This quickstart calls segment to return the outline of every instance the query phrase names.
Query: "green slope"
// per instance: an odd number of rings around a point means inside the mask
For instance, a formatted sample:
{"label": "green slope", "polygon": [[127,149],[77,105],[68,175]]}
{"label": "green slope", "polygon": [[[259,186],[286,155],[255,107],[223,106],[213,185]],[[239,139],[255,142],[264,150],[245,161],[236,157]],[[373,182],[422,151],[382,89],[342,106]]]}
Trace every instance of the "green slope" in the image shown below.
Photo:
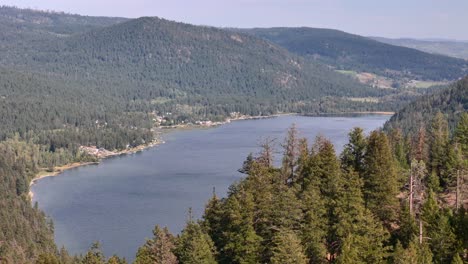
{"label": "green slope", "polygon": [[[362,96],[378,96],[390,93],[389,91],[379,91],[360,84],[348,77],[340,75],[320,64],[307,61],[265,41],[249,35],[231,32],[209,27],[200,27],[148,17],[128,21],[114,25],[64,37],[52,37],[28,49],[21,48],[1,50],[0,62],[7,67],[45,74],[54,78],[58,77],[81,83],[84,89],[93,89],[98,86],[101,93],[118,97],[125,103],[136,102],[144,104],[156,100],[193,107],[187,114],[202,112],[213,112],[224,115],[234,111],[249,114],[265,114],[281,111],[312,110],[317,104],[314,100],[328,96],[335,97]],[[157,103],[156,110],[167,110],[168,104],[164,107]]]}
{"label": "green slope", "polygon": [[463,60],[440,55],[429,54],[424,52],[408,48],[386,44],[364,37],[343,32],[338,30],[311,28],[266,28],[264,29],[249,29],[244,31],[266,39],[300,55],[309,57],[333,66],[338,69],[370,72],[391,77],[403,77],[432,80],[454,80],[466,74],[468,63]]}
{"label": "green slope", "polygon": [[468,111],[468,76],[456,82],[447,88],[433,94],[421,97],[399,111],[385,124],[384,129],[389,130],[393,128],[399,128],[406,132],[416,133],[420,126],[427,126],[438,111],[442,112],[448,119],[450,127],[453,128],[457,122],[461,113]]}

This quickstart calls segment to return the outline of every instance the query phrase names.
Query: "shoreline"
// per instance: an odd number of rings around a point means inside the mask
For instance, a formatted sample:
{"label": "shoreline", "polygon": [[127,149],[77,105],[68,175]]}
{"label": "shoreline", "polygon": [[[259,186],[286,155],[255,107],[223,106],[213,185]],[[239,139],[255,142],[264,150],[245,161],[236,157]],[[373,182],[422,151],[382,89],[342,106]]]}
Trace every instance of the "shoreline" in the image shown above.
{"label": "shoreline", "polygon": [[[165,143],[161,138],[157,138],[150,143],[119,151],[108,151],[104,156],[96,156],[98,160],[93,162],[76,162],[60,166],[54,167],[54,171],[50,172],[43,170],[39,171],[30,182],[28,195],[32,203],[34,195],[31,188],[36,182],[44,178],[51,177],[55,177],[60,175],[67,170],[84,166],[93,165],[97,165],[104,159],[116,156],[133,154]],[[360,114],[389,115],[393,115],[395,112],[375,111],[367,111],[365,112],[351,112],[331,114],[325,114],[309,115],[297,113],[282,113],[265,116],[249,116],[245,115],[233,118],[228,118],[224,121],[220,122],[214,122],[194,124],[182,124],[171,126],[158,127],[157,129],[162,133],[167,133],[171,131],[197,129],[218,127],[235,121],[250,120],[274,118],[284,116],[298,115],[307,116],[340,115]]]}
{"label": "shoreline", "polygon": [[[107,151],[105,155],[100,156],[96,155],[98,160],[93,162],[75,162],[55,167],[53,171],[49,172],[44,169],[38,172],[30,182],[28,196],[31,202],[33,201],[34,193],[31,188],[35,183],[44,178],[60,176],[64,171],[83,166],[93,165],[97,165],[104,159],[116,156],[133,154],[158,145],[165,143],[161,138],[157,138],[148,144],[144,144],[136,147],[118,151]],[[167,133],[172,131],[215,127],[227,124],[233,121],[248,120],[260,119],[273,118],[285,115],[295,115],[295,113],[286,113],[284,114],[278,114],[266,116],[243,116],[235,118],[228,118],[224,121],[220,122],[212,122],[204,124],[182,124],[171,126],[158,127],[159,133]]]}
{"label": "shoreline", "polygon": [[94,165],[98,165],[104,159],[117,156],[124,155],[128,155],[143,151],[143,150],[160,145],[166,142],[160,139],[156,139],[150,143],[127,149],[119,151],[111,152],[105,156],[99,157],[97,161],[87,162],[75,162],[59,166],[54,167],[54,170],[50,172],[45,170],[39,171],[29,183],[29,189],[28,196],[31,202],[33,201],[34,193],[31,189],[32,186],[40,180],[49,177],[54,177],[59,176],[65,171],[83,166]]}

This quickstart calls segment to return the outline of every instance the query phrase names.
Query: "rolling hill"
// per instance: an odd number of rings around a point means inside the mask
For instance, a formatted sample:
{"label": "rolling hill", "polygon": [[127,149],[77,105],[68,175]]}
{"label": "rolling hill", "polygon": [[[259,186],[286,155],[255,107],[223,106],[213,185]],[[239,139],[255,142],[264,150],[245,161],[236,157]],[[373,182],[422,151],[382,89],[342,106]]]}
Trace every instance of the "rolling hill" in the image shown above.
{"label": "rolling hill", "polygon": [[447,117],[450,127],[453,129],[459,118],[461,113],[468,111],[468,76],[456,82],[449,87],[433,94],[424,96],[413,102],[399,111],[385,124],[384,129],[389,130],[393,128],[400,128],[406,133],[410,132],[413,133],[417,132],[420,126],[427,126],[438,111],[442,112]]}
{"label": "rolling hill", "polygon": [[382,43],[375,40],[337,30],[313,28],[258,28],[256,29],[247,29],[243,31],[268,40],[285,48],[294,53],[323,62],[339,70],[352,70],[360,72],[368,72],[391,77],[405,77],[414,79],[433,80],[455,80],[467,74],[468,62],[463,60],[441,55],[430,54],[414,49]]}
{"label": "rolling hill", "polygon": [[[227,116],[232,112],[256,115],[287,111],[302,111],[306,112],[327,111],[319,106],[319,102],[328,98],[359,97],[388,95],[394,92],[378,90],[360,84],[351,78],[339,74],[318,63],[308,61],[264,40],[247,34],[235,33],[210,27],[203,27],[174,22],[156,18],[146,17],[82,31],[68,35],[48,35],[47,39],[38,39],[27,47],[20,45],[0,50],[0,63],[5,67],[16,71],[31,72],[53,79],[68,80],[93,94],[97,90],[107,97],[111,96],[123,105],[131,105],[134,110],[148,112],[152,111],[177,113],[186,118],[193,116],[200,118],[210,118],[218,116]],[[29,26],[25,31],[30,33]]]}
{"label": "rolling hill", "polygon": [[436,40],[424,40],[405,38],[395,39],[379,37],[369,37],[380,42],[386,43],[388,44],[406,47],[420,50],[426,52],[436,54],[440,54],[463,59],[468,60],[468,41]]}

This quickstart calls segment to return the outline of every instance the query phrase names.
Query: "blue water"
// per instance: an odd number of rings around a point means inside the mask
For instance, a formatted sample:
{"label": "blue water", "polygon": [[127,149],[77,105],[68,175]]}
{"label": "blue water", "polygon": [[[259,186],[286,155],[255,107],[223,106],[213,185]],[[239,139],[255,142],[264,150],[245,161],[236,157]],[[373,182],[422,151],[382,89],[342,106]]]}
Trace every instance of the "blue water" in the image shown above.
{"label": "blue water", "polygon": [[105,159],[98,165],[91,165],[68,170],[58,177],[50,177],[42,179],[32,186],[35,201],[54,220],[56,241],[59,246],[64,245],[72,254],[84,253],[95,240],[100,242],[106,255],[117,254],[133,261],[138,247],[151,237],[154,225],[168,226],[172,232],[177,233],[182,229],[187,218],[187,210],[191,207],[197,217],[201,216],[206,201],[211,197],[213,186],[219,196],[225,195],[229,185],[243,177],[237,170],[250,152],[257,154],[259,141],[268,137],[277,138],[278,150],[288,127],[295,123],[302,137],[308,138],[310,142],[319,134],[331,139],[339,152],[347,141],[347,134],[354,126],[362,127],[367,132],[380,127],[390,117],[376,115],[355,117],[316,117],[286,116],[268,119],[238,121],[215,128],[170,132],[163,137],[166,143],[139,153]]}

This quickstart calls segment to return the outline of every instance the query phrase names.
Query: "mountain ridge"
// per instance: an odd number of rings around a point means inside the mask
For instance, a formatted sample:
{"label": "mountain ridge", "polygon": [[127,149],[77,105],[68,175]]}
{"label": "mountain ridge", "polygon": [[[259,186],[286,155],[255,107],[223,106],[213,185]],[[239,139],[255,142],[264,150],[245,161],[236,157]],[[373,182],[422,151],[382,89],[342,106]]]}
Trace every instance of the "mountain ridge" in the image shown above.
{"label": "mountain ridge", "polygon": [[279,28],[264,28],[242,29],[239,30],[268,40],[285,48],[294,53],[314,59],[330,65],[340,70],[351,70],[372,72],[380,75],[408,77],[415,79],[444,80],[453,80],[464,76],[468,71],[468,62],[463,60],[440,55],[436,55],[409,48],[382,43],[372,39],[338,30],[306,27],[292,28],[277,27]]}

